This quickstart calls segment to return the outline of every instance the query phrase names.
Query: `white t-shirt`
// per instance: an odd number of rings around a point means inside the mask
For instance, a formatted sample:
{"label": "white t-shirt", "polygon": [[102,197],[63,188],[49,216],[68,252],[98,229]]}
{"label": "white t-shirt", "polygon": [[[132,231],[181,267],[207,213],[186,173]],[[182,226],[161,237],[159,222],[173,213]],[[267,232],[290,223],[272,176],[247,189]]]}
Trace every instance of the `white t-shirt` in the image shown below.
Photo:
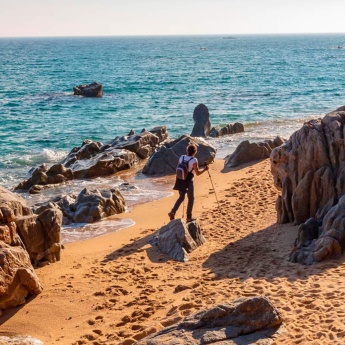
{"label": "white t-shirt", "polygon": [[195,157],[191,156],[183,155],[179,158],[179,162],[178,163],[180,164],[184,158],[184,161],[188,161],[188,172],[191,172],[193,168],[194,163],[197,163],[198,165],[198,161]]}

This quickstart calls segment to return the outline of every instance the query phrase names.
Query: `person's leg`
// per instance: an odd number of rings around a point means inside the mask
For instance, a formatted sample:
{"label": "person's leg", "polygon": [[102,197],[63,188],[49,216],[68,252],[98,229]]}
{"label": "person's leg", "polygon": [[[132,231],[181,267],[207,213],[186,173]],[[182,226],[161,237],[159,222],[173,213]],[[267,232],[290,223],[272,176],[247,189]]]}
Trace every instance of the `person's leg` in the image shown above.
{"label": "person's leg", "polygon": [[179,191],[179,197],[175,203],[175,204],[170,213],[169,214],[170,218],[171,217],[170,214],[175,215],[178,209],[184,200],[185,199],[186,191]]}
{"label": "person's leg", "polygon": [[187,194],[188,199],[187,212],[187,220],[193,219],[192,218],[192,211],[194,203],[194,182],[195,181],[191,180],[188,187]]}

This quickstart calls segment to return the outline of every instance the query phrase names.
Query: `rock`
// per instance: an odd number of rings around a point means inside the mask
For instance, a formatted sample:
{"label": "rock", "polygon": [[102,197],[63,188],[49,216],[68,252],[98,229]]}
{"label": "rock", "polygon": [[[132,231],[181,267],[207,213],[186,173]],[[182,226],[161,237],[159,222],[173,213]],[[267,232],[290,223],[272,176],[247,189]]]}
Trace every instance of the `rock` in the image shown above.
{"label": "rock", "polygon": [[44,261],[55,262],[60,260],[61,244],[61,236],[62,212],[56,207],[45,210],[38,215],[34,214],[26,216],[17,217],[15,223],[16,221],[17,230],[23,242],[33,264],[38,265],[40,261]]}
{"label": "rock", "polygon": [[212,128],[209,134],[210,137],[218,137],[230,134],[234,134],[242,132],[244,132],[244,128],[243,124],[239,123],[234,123],[236,124],[229,124],[223,127],[218,126]]}
{"label": "rock", "polygon": [[45,210],[57,207],[60,209],[63,214],[63,219],[62,224],[65,225],[72,223],[92,223],[101,220],[101,219],[112,215],[121,213],[125,211],[125,201],[121,193],[118,189],[104,190],[90,190],[86,188],[79,192],[81,193],[77,196],[71,193],[64,196],[59,196],[49,201],[42,204],[38,204],[33,207],[33,211],[39,214]]}
{"label": "rock", "polygon": [[102,84],[96,83],[98,82],[94,82],[90,84],[84,84],[77,86],[73,88],[74,94],[75,95],[79,95],[87,97],[102,97],[103,95],[103,89]]}
{"label": "rock", "polygon": [[151,131],[146,131],[136,135],[117,137],[108,143],[104,145],[102,143],[89,140],[85,140],[80,147],[74,147],[62,163],[53,165],[49,168],[44,164],[34,170],[30,178],[20,183],[14,190],[30,190],[31,193],[39,193],[42,185],[57,184],[72,179],[92,178],[94,177],[110,175],[122,170],[130,169],[139,159],[148,158],[152,153],[163,142],[169,137],[165,126],[153,128]]}
{"label": "rock", "polygon": [[188,316],[180,323],[166,328],[137,342],[138,345],[185,344],[227,344],[232,339],[231,343],[253,344],[264,339],[269,340],[270,337],[282,323],[282,319],[280,314],[266,297],[261,297],[241,298],[229,303],[224,303],[209,309],[192,314]]}
{"label": "rock", "polygon": [[244,163],[262,159],[269,158],[273,148],[281,145],[284,141],[280,137],[276,137],[273,141],[269,140],[262,142],[255,143],[251,143],[247,140],[240,143],[236,149],[232,154],[225,157],[225,161],[224,165],[229,168],[238,166]]}
{"label": "rock", "polygon": [[17,246],[11,246],[1,241],[0,242],[0,268],[2,273],[0,276],[0,309],[5,309],[17,306],[25,303],[25,298],[29,295],[37,295],[41,293],[42,287],[32,266],[28,255],[24,248]]}
{"label": "rock", "polygon": [[147,175],[162,175],[175,174],[178,161],[180,156],[186,154],[186,149],[189,144],[193,143],[197,145],[198,149],[196,156],[200,167],[205,165],[205,163],[210,164],[214,160],[216,153],[216,149],[201,138],[193,138],[187,135],[184,135],[173,141],[163,144],[148,160],[143,169],[143,173]]}
{"label": "rock", "polygon": [[289,257],[289,261],[296,262],[307,265],[333,258],[339,258],[345,248],[345,195],[340,198],[340,199],[337,205],[333,206],[326,214],[322,222],[322,226],[320,230],[320,236],[313,239],[312,237],[316,236],[316,228],[319,222],[309,219],[306,223],[301,225],[300,229],[303,225],[305,228],[309,227],[311,234],[309,241],[307,241],[305,246],[301,245],[299,238],[296,240],[296,244]]}
{"label": "rock", "polygon": [[295,132],[285,144],[273,150],[270,156],[271,162],[271,169],[275,185],[281,192],[276,204],[278,221],[282,223],[289,222],[300,224],[312,216],[320,220],[345,192],[345,148],[344,135],[345,113],[344,108],[340,108],[319,119],[306,122],[301,129]]}
{"label": "rock", "polygon": [[204,104],[199,104],[194,110],[193,114],[194,126],[191,135],[193,137],[206,137],[209,135],[211,126],[210,119],[210,117],[208,109]]}
{"label": "rock", "polygon": [[0,338],[0,345],[43,345],[43,342],[37,339],[30,336],[23,336],[11,334],[7,334],[2,332]]}
{"label": "rock", "polygon": [[205,243],[206,241],[201,231],[200,225],[195,221],[191,222],[187,224],[179,218],[170,222],[159,230],[159,234],[150,241],[151,244],[157,246],[159,250],[175,260],[183,262],[187,262],[189,258],[187,253],[190,253],[198,247]]}

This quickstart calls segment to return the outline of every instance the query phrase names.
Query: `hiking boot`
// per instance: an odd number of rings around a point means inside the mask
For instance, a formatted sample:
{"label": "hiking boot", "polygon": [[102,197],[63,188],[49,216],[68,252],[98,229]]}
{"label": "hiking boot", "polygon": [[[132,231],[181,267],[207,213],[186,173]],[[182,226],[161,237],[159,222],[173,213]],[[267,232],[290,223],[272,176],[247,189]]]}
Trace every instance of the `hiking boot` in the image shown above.
{"label": "hiking boot", "polygon": [[168,215],[170,219],[170,220],[174,220],[175,218],[175,213],[171,211],[171,212],[168,213]]}

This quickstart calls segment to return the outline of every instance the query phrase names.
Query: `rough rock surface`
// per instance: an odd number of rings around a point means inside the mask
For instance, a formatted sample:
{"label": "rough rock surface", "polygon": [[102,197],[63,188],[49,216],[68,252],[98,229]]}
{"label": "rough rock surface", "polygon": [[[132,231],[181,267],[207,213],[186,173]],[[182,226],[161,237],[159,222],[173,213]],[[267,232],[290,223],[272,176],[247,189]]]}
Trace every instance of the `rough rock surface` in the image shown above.
{"label": "rough rock surface", "polygon": [[205,238],[202,234],[200,226],[196,221],[191,222],[186,224],[182,219],[176,219],[171,221],[165,226],[164,226],[159,230],[159,234],[153,238],[150,242],[151,245],[158,246],[159,250],[175,260],[185,262],[189,260],[188,254],[206,242]]}
{"label": "rough rock surface", "polygon": [[290,262],[297,262],[303,264],[310,265],[317,262],[340,257],[345,248],[345,195],[340,198],[340,199],[337,205],[333,206],[327,213],[323,219],[321,227],[318,227],[319,222],[313,218],[308,219],[306,223],[300,226],[299,236],[295,243],[295,247],[292,251],[289,258]]}
{"label": "rough rock surface", "polygon": [[15,189],[18,190],[29,190],[33,193],[37,193],[42,189],[37,186],[44,185],[57,184],[72,179],[92,178],[99,176],[111,175],[119,171],[131,168],[139,159],[147,158],[158,146],[169,137],[165,126],[153,128],[151,131],[145,131],[139,134],[134,134],[127,136],[117,137],[104,145],[102,143],[89,140],[85,140],[80,147],[73,148],[64,161],[60,164],[55,164],[49,168],[44,164],[34,170],[30,178],[21,182]]}
{"label": "rough rock surface", "polygon": [[[138,345],[160,345],[162,344],[171,345],[216,344],[251,344],[255,343],[254,339],[261,341],[265,340],[274,334],[274,333],[282,323],[282,319],[279,313],[266,297],[261,297],[241,298],[230,303],[224,303],[203,311],[187,316],[183,321],[176,325],[168,327],[137,342]],[[245,334],[255,336],[245,338]],[[233,342],[229,341],[233,338]]]}
{"label": "rough rock surface", "polygon": [[182,135],[181,137],[173,141],[163,144],[149,159],[143,169],[143,173],[149,175],[160,175],[175,174],[178,161],[180,156],[186,154],[186,149],[189,144],[193,143],[197,145],[198,149],[196,156],[198,163],[201,168],[205,163],[210,164],[214,160],[216,153],[216,149],[205,141],[203,139],[193,138],[187,135]]}
{"label": "rough rock surface", "polygon": [[61,242],[61,234],[62,214],[60,210],[56,208],[44,211],[37,215],[33,213],[31,209],[26,204],[25,200],[19,196],[1,187],[0,188],[0,240],[10,245],[22,245],[28,253],[30,258],[35,265],[40,261],[54,262],[60,260]]}
{"label": "rough rock surface", "polygon": [[25,214],[26,218],[30,213],[30,209],[25,205],[25,201],[20,197],[0,187],[0,279],[0,309],[4,309],[16,306],[25,302],[25,298],[30,294],[39,294],[42,288],[31,264],[29,256],[17,231],[16,220],[21,214]]}
{"label": "rough rock surface", "polygon": [[203,104],[199,104],[194,110],[193,114],[194,126],[191,135],[193,137],[206,137],[209,135],[211,127],[209,111],[207,107]]}
{"label": "rough rock surface", "polygon": [[273,149],[283,144],[284,140],[278,136],[273,140],[267,140],[263,142],[251,143],[247,140],[240,143],[236,149],[232,154],[225,157],[225,167],[235,167],[241,164],[253,161],[262,159],[269,158],[271,153]]}
{"label": "rough rock surface", "polygon": [[75,95],[79,95],[87,97],[102,97],[103,95],[103,89],[102,84],[96,83],[98,82],[94,82],[90,84],[84,84],[77,86],[73,88],[74,94]]}
{"label": "rough rock surface", "polygon": [[112,215],[121,213],[125,211],[125,201],[121,193],[118,189],[104,190],[90,190],[86,188],[80,192],[78,196],[70,193],[70,194],[63,196],[59,196],[46,203],[36,205],[33,207],[33,211],[38,214],[45,210],[57,207],[63,212],[63,219],[62,224],[65,225],[72,223],[90,223],[101,220],[101,219]]}
{"label": "rough rock surface", "polygon": [[220,126],[212,127],[212,128],[209,134],[210,137],[218,137],[230,134],[234,134],[244,132],[244,128],[243,124],[239,123],[234,123],[233,125],[231,124],[221,127]]}
{"label": "rough rock surface", "polygon": [[281,192],[276,204],[278,219],[279,223],[293,222],[301,224],[311,217],[321,220],[331,207],[336,204],[340,197],[345,194],[345,143],[344,138],[345,126],[345,106],[324,116],[322,120],[313,120],[305,123],[301,129],[295,132],[285,144],[273,150],[270,157],[271,161],[271,168],[275,185]]}

